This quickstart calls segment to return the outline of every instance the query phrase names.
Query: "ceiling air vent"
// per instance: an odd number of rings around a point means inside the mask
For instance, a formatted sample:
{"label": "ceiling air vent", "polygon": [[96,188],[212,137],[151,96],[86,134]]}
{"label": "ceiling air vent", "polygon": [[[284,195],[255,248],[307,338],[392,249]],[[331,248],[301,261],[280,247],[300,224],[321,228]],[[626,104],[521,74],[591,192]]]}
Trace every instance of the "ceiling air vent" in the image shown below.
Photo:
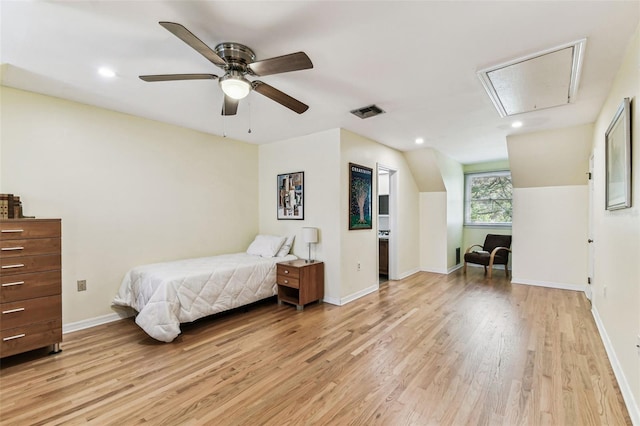
{"label": "ceiling air vent", "polygon": [[577,92],[586,42],[586,38],[566,44],[491,67],[477,72],[479,78],[501,117],[514,115],[567,104],[573,102]]}
{"label": "ceiling air vent", "polygon": [[369,118],[381,114],[386,113],[382,109],[375,105],[372,105],[361,108],[350,111],[353,114],[357,116],[362,119]]}

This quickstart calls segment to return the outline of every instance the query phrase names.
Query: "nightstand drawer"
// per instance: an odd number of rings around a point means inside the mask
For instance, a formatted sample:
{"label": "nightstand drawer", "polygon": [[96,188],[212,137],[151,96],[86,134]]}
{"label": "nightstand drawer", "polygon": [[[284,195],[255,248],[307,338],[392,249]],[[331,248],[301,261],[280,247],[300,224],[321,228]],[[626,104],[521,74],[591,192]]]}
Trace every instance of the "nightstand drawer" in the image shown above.
{"label": "nightstand drawer", "polygon": [[3,276],[8,275],[56,270],[61,270],[61,254],[52,254],[54,255],[28,256],[1,258],[0,259],[1,272]]}
{"label": "nightstand drawer", "polygon": [[299,279],[295,277],[279,275],[277,277],[277,284],[293,288],[299,288]]}
{"label": "nightstand drawer", "polygon": [[61,252],[61,242],[60,238],[47,238],[35,239],[0,240],[0,257],[4,258],[22,256],[26,256],[46,254],[56,254]]}
{"label": "nightstand drawer", "polygon": [[287,265],[279,264],[277,266],[277,275],[285,277],[286,276],[294,278],[299,278],[300,271],[298,267],[292,267]]}
{"label": "nightstand drawer", "polygon": [[0,304],[0,328],[3,330],[24,326],[33,323],[51,320],[61,317],[61,295],[44,297]]}

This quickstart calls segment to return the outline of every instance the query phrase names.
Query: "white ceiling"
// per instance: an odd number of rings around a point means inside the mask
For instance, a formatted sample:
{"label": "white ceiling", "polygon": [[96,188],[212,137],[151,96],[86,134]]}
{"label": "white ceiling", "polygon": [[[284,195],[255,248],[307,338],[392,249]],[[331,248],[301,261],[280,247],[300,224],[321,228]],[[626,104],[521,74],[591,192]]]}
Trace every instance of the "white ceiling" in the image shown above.
{"label": "white ceiling", "polygon": [[[594,121],[609,90],[629,40],[639,22],[640,2],[634,1],[496,1],[399,2],[395,1],[261,1],[257,2],[169,1],[0,1],[2,84],[192,128],[244,141],[261,144],[341,127],[403,151],[421,148],[413,142],[418,136],[425,139],[424,147],[432,147],[464,164],[507,158],[506,135],[582,124]],[[182,24],[212,48],[221,41],[237,41],[253,48],[258,60],[304,50],[314,63],[314,69],[262,77],[263,81],[308,104],[311,108],[301,116],[254,92],[240,104],[237,116],[221,118],[222,93],[215,80],[146,83],[137,78],[142,74],[191,73],[223,74],[220,70],[157,23],[168,20]],[[588,41],[576,103],[500,119],[475,73],[480,69],[586,37]],[[363,121],[348,111],[375,103],[387,113]],[[108,81],[95,73],[100,66],[111,66],[118,75]],[[517,118],[525,125],[515,131],[509,124]]]}

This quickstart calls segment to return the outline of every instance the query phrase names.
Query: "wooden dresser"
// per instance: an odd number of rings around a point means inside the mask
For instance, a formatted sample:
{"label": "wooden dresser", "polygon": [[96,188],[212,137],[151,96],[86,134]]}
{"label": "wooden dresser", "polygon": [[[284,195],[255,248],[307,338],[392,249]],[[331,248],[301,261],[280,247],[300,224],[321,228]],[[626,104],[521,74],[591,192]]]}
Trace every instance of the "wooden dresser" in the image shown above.
{"label": "wooden dresser", "polygon": [[47,346],[53,345],[53,352],[60,352],[59,345],[62,339],[61,262],[61,219],[6,219],[0,221],[0,358]]}

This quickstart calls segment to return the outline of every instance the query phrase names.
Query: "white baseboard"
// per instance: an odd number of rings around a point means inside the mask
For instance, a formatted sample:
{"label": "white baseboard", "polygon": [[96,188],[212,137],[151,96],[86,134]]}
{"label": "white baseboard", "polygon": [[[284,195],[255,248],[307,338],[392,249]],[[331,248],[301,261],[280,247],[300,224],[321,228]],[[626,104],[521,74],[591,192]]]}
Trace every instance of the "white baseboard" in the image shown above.
{"label": "white baseboard", "polygon": [[579,291],[586,292],[586,285],[582,284],[573,284],[541,281],[525,279],[516,277],[512,277],[511,282],[513,284],[520,284],[553,288],[567,290]]}
{"label": "white baseboard", "polygon": [[334,305],[341,306],[360,298],[374,292],[379,290],[379,285],[377,284],[372,286],[371,286],[350,295],[343,298],[339,298],[327,297],[323,298],[323,302],[329,303]]}
{"label": "white baseboard", "polygon": [[444,269],[434,268],[424,268],[424,267],[420,269],[420,271],[425,272],[441,274],[445,275],[448,274],[448,271]]}
{"label": "white baseboard", "polygon": [[71,323],[63,324],[63,334],[81,330],[112,322],[116,321],[133,316],[134,312],[123,309],[113,313]]}
{"label": "white baseboard", "polygon": [[457,270],[461,269],[463,266],[463,264],[461,263],[449,268],[447,273],[449,274],[456,271]]}
{"label": "white baseboard", "polygon": [[633,425],[640,426],[640,410],[638,404],[635,400],[627,379],[625,376],[615,351],[606,331],[606,329],[599,315],[595,306],[593,306],[591,311],[602,340],[610,362],[619,386]]}
{"label": "white baseboard", "polygon": [[420,272],[420,268],[416,268],[402,273],[397,277],[397,280],[401,280],[410,276],[416,273]]}

